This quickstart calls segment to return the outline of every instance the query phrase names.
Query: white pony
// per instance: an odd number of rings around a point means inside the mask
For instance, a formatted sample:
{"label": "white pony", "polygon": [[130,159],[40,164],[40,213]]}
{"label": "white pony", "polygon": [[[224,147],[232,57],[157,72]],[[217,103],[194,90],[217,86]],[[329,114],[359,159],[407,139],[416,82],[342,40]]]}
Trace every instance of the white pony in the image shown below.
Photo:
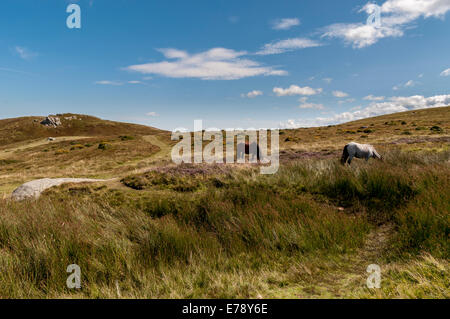
{"label": "white pony", "polygon": [[375,149],[372,145],[366,144],[359,144],[354,142],[350,142],[352,143],[347,144],[344,148],[341,160],[341,162],[344,166],[347,161],[350,166],[353,157],[360,158],[364,158],[367,162],[371,157],[375,158],[382,159],[382,158]]}

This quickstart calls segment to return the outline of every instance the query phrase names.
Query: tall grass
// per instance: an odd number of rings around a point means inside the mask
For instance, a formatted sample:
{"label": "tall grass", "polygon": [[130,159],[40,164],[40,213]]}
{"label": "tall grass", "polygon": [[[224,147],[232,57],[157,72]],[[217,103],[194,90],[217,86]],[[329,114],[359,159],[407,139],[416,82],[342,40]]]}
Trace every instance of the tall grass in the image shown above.
{"label": "tall grass", "polygon": [[[306,274],[294,275],[293,265],[301,269],[320,269],[322,261],[352,254],[362,247],[369,231],[379,224],[395,223],[396,235],[391,239],[392,257],[428,252],[437,258],[448,258],[449,212],[449,183],[448,154],[401,154],[388,157],[384,162],[357,162],[351,167],[343,167],[333,161],[306,161],[286,165],[274,176],[260,176],[256,169],[240,170],[232,174],[211,174],[207,176],[178,176],[174,179],[181,185],[187,179],[189,185],[201,185],[193,189],[174,188],[166,183],[146,183],[143,191],[95,189],[53,191],[36,201],[20,202],[0,201],[0,297],[117,297],[116,280],[124,297],[254,297],[273,286],[281,286],[303,281]],[[76,263],[82,268],[82,291],[72,291],[65,287],[67,265]]]}

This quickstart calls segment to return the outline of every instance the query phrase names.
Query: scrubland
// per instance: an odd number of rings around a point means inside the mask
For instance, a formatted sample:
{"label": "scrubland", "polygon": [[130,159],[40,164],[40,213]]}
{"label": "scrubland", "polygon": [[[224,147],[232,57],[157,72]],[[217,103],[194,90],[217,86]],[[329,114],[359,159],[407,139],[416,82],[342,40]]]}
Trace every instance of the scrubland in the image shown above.
{"label": "scrubland", "polygon": [[[0,204],[0,298],[449,298],[450,152],[448,138],[448,107],[426,113],[404,113],[333,127],[281,131],[282,164],[276,175],[260,175],[258,165],[172,165],[166,157],[169,149],[168,134],[159,133],[156,139],[146,132],[126,135],[115,131],[111,134],[17,149],[18,144],[4,145],[0,151],[2,187],[5,195]],[[119,177],[115,182],[81,185],[67,185],[49,190],[36,200],[13,202],[5,194],[19,182],[48,175],[61,177],[68,167],[72,168],[68,177]],[[350,167],[339,164],[339,141],[350,142],[347,131],[367,130],[372,125],[372,133],[360,133],[384,155],[384,161],[354,161]],[[82,274],[82,289],[66,288],[68,264],[79,264]],[[381,267],[381,289],[366,288],[367,268],[372,263]],[[413,133],[407,136],[394,130],[410,125]],[[440,127],[441,131],[432,130],[433,125]],[[146,153],[143,159],[138,147]]]}

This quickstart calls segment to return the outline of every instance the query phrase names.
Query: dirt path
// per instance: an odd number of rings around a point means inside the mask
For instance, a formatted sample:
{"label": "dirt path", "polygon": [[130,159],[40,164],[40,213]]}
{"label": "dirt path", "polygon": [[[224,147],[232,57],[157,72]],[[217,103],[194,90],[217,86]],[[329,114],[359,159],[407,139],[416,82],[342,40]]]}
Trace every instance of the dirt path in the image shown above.
{"label": "dirt path", "polygon": [[19,151],[47,144],[52,144],[66,141],[70,141],[91,138],[88,136],[69,136],[65,137],[58,137],[53,141],[49,141],[47,138],[43,138],[29,142],[16,144],[12,145],[12,148],[9,144],[6,149],[4,149],[0,150],[0,159],[7,157],[17,151]]}
{"label": "dirt path", "polygon": [[[48,178],[30,181],[15,189],[11,196],[12,199],[17,200],[22,200],[28,198],[38,198],[42,192],[49,188],[67,183],[81,183],[104,182],[117,187],[121,186],[120,179],[121,178],[117,177],[108,180],[88,179],[59,178],[53,179],[48,179]],[[163,142],[156,136],[149,135],[142,138],[146,141],[159,147],[160,151],[152,155],[150,159],[153,162],[168,158],[171,151],[171,146]],[[8,149],[7,152],[3,151],[5,154],[16,151],[49,143],[55,143],[46,140],[48,139],[42,139]],[[68,141],[88,137],[60,137],[54,142]],[[141,169],[137,169],[134,173],[138,173],[147,171],[152,168],[146,167]],[[0,159],[2,154],[0,150]]]}
{"label": "dirt path", "polygon": [[[335,298],[346,297],[351,298],[366,289],[366,282],[369,275],[367,272],[367,267],[372,264],[376,264],[383,268],[382,254],[386,250],[388,241],[393,231],[393,226],[389,224],[382,225],[373,230],[367,237],[365,245],[356,254],[350,255],[347,264],[348,268],[343,272],[338,272],[330,274],[331,281],[323,287],[329,290]],[[315,296],[320,298],[322,296]]]}
{"label": "dirt path", "polygon": [[343,260],[339,261],[328,270],[313,277],[311,281],[304,284],[275,291],[273,295],[277,298],[292,298],[296,299],[301,298],[356,298],[362,294],[367,294],[366,282],[369,275],[366,270],[369,265],[376,264],[380,266],[383,272],[383,264],[382,255],[387,247],[388,240],[393,232],[393,225],[382,225],[373,230],[367,237],[365,245],[354,254],[347,254]]}
{"label": "dirt path", "polygon": [[153,159],[157,159],[168,158],[171,152],[171,145],[167,144],[160,140],[157,136],[153,135],[149,135],[145,136],[142,137],[145,141],[157,146],[160,148],[160,151],[156,153],[152,156]]}
{"label": "dirt path", "polygon": [[[153,168],[152,165],[163,160],[169,160],[171,152],[171,146],[168,144],[160,140],[157,136],[152,135],[148,135],[141,138],[145,141],[159,147],[160,149],[159,151],[151,155],[145,162],[145,167],[140,168],[136,168],[132,173],[137,174],[143,173]],[[138,163],[144,163],[141,159]]]}

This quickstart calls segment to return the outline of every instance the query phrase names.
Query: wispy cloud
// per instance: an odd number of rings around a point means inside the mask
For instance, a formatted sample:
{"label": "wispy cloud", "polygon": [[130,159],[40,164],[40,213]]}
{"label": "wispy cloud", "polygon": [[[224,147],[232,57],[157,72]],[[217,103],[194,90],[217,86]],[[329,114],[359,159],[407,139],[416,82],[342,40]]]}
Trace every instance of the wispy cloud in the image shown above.
{"label": "wispy cloud", "polygon": [[395,91],[400,89],[401,88],[405,88],[412,87],[418,84],[418,82],[411,80],[407,81],[406,83],[402,84],[395,85],[392,89]]}
{"label": "wispy cloud", "polygon": [[256,52],[257,55],[265,55],[280,54],[286,52],[307,48],[318,47],[322,45],[320,42],[306,38],[291,38],[287,39],[278,41],[266,44],[262,47],[260,51]]}
{"label": "wispy cloud", "polygon": [[259,90],[254,90],[252,91],[251,91],[245,94],[241,94],[241,97],[254,98],[258,96],[264,95],[263,94],[263,92]]}
{"label": "wispy cloud", "polygon": [[155,112],[148,112],[147,114],[146,112],[146,116],[152,117],[156,117],[160,115]]}
{"label": "wispy cloud", "polygon": [[410,81],[406,82],[404,86],[407,87],[412,87],[414,86],[416,82],[412,80],[408,80]]}
{"label": "wispy cloud", "polygon": [[98,85],[106,85],[119,86],[123,85],[123,82],[118,81],[102,80],[100,81],[93,82]]}
{"label": "wispy cloud", "polygon": [[324,90],[321,88],[315,89],[307,86],[305,87],[300,87],[296,85],[291,85],[291,86],[285,89],[277,87],[273,88],[273,92],[278,96],[283,96],[304,95],[308,95],[306,96],[319,94]]}
{"label": "wispy cloud", "polygon": [[137,80],[131,80],[123,82],[124,81],[106,80],[100,80],[102,81],[98,81],[94,82],[94,84],[99,85],[104,85],[117,86],[121,86],[127,84],[134,84],[132,85],[139,84],[145,84],[144,82]]}
{"label": "wispy cloud", "polygon": [[450,76],[450,68],[449,68],[445,70],[440,73],[440,77],[441,76],[445,77]]}
{"label": "wispy cloud", "polygon": [[38,53],[30,51],[30,50],[24,47],[18,46],[17,45],[14,49],[15,53],[21,58],[24,60],[30,60],[39,55],[38,54]]}
{"label": "wispy cloud", "polygon": [[283,19],[279,19],[275,20],[272,24],[272,28],[275,30],[287,30],[295,26],[301,25],[300,24],[300,20],[297,18],[281,18]]}
{"label": "wispy cloud", "polygon": [[0,67],[0,71],[14,73],[26,75],[35,75],[35,74],[19,70],[8,68]]}
{"label": "wispy cloud", "polygon": [[363,98],[364,100],[375,101],[381,101],[385,99],[385,97],[383,96],[375,96],[371,94]]}
{"label": "wispy cloud", "polygon": [[126,67],[126,70],[147,74],[156,74],[171,78],[197,78],[205,80],[235,80],[248,77],[263,75],[267,76],[272,75],[286,75],[287,71],[279,70],[269,66],[263,66],[257,62],[243,57],[248,53],[244,51],[236,51],[224,48],[215,48],[196,54],[190,54],[185,51],[170,48],[168,49],[159,49],[168,60],[162,62],[133,65]]}
{"label": "wispy cloud", "polygon": [[332,92],[333,96],[340,98],[343,98],[348,96],[348,93],[346,93],[342,91],[337,90]]}
{"label": "wispy cloud", "polygon": [[303,103],[299,105],[299,108],[304,109],[324,109],[324,105],[323,104],[309,103]]}

